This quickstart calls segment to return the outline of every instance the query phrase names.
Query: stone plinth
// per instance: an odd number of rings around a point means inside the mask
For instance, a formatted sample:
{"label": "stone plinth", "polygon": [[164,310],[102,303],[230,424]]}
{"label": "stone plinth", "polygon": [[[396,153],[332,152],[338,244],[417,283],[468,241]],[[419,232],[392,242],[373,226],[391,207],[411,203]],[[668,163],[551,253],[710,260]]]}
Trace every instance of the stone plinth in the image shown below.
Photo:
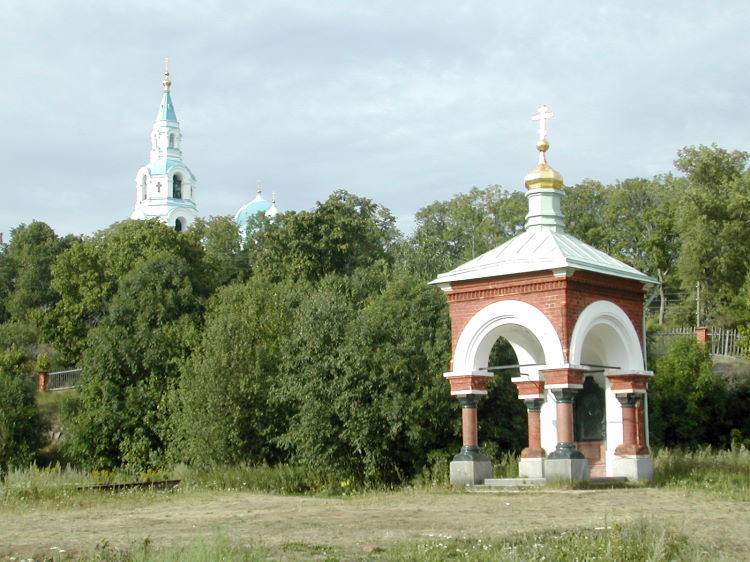
{"label": "stone plinth", "polygon": [[519,461],[519,477],[524,478],[542,478],[546,475],[544,469],[545,459],[543,458],[540,457],[536,458],[521,458]]}
{"label": "stone plinth", "polygon": [[613,476],[619,477],[623,477],[630,481],[649,480],[653,478],[653,463],[650,455],[635,455],[631,456],[620,456],[615,458],[613,462]]}
{"label": "stone plinth", "polygon": [[545,478],[549,480],[582,481],[590,478],[588,461],[582,453],[575,449],[574,443],[558,443],[556,450],[549,454],[544,465]]}
{"label": "stone plinth", "polygon": [[481,453],[478,447],[463,446],[459,454],[455,456],[450,464],[450,480],[452,486],[461,488],[461,487],[478,485],[483,484],[485,480],[492,477],[492,464],[488,457]]}

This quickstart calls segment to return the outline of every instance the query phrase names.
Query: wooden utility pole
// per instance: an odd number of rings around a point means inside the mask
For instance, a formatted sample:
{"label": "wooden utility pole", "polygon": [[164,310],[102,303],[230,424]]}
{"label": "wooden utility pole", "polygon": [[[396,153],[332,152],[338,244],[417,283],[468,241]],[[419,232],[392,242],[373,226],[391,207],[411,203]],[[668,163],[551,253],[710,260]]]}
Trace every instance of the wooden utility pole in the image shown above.
{"label": "wooden utility pole", "polygon": [[696,328],[701,327],[701,284],[699,280],[696,284]]}

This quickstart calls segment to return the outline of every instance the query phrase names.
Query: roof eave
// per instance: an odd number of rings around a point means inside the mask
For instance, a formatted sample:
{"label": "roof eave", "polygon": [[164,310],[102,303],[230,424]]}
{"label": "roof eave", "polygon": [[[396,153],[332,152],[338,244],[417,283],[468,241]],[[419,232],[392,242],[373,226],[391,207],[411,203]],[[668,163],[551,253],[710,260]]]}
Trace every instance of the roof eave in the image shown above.
{"label": "roof eave", "polygon": [[630,272],[588,264],[575,263],[574,259],[566,262],[550,263],[527,269],[513,268],[502,269],[498,263],[486,268],[479,268],[455,274],[441,274],[435,279],[429,282],[429,284],[440,286],[458,282],[462,282],[495,277],[504,277],[526,273],[534,273],[545,271],[559,272],[564,270],[581,271],[587,271],[617,278],[633,280],[650,286],[659,284],[658,280],[638,271]]}

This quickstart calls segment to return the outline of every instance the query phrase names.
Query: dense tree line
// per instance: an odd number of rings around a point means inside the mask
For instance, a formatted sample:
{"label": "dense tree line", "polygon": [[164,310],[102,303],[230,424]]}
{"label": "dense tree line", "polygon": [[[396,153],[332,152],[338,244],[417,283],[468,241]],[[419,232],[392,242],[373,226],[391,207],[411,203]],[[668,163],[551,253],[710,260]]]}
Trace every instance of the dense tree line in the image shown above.
{"label": "dense tree line", "polygon": [[[280,213],[273,222],[260,215],[250,222],[246,240],[228,217],[211,218],[179,233],[156,221],[123,221],[91,236],[59,238],[44,222],[18,225],[0,251],[0,467],[29,461],[42,442],[27,373],[43,367],[83,366],[85,374],[78,396],[67,405],[67,456],[88,468],[146,470],[183,462],[195,464],[295,462],[368,482],[396,482],[420,472],[434,452],[458,450],[460,416],[442,378],[450,357],[449,322],[442,292],[426,283],[439,274],[498,245],[523,230],[527,205],[523,193],[490,186],[433,203],[417,212],[415,232],[406,237],[396,229],[393,214],[369,199],[339,190],[309,211]],[[748,153],[703,146],[682,149],[674,165],[683,174],[630,179],[609,186],[590,180],[566,188],[563,208],[568,232],[659,279],[657,322],[694,322],[696,286],[701,286],[703,322],[742,327],[750,318],[749,247],[736,241],[747,239]],[[491,448],[518,449],[524,445],[525,412],[507,375],[496,375],[490,395],[481,405],[481,435]],[[691,410],[691,405],[670,404],[675,385],[696,384],[695,404],[716,390],[701,358],[682,350],[680,358],[656,367],[666,374],[654,404],[668,421]],[[667,444],[695,444],[697,432],[675,434],[657,424],[660,441]],[[512,351],[500,340],[494,352],[499,363],[514,362]],[[725,434],[700,436],[698,442],[726,443]],[[690,369],[703,373],[696,380],[681,380]]]}

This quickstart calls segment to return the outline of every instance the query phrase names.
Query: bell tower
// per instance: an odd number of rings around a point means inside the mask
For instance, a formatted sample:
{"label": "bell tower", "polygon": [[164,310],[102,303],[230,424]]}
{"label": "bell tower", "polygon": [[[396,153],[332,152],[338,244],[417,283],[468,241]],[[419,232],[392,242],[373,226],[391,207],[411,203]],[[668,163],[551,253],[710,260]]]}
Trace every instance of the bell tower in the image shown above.
{"label": "bell tower", "polygon": [[196,178],[182,160],[181,140],[182,136],[172,100],[170,72],[167,65],[164,74],[162,99],[150,137],[151,147],[148,164],[139,169],[136,176],[136,197],[134,210],[130,218],[140,220],[156,218],[179,231],[183,230],[190,226],[199,215],[195,201]]}

